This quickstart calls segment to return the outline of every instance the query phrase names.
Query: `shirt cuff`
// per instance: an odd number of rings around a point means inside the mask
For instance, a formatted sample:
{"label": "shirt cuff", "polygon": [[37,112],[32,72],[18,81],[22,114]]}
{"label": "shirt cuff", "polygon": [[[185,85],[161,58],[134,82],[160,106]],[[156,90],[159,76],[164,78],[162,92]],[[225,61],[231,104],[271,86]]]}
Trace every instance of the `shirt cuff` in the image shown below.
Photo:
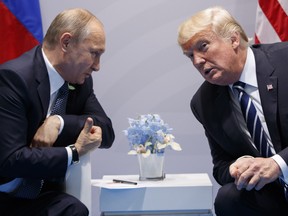
{"label": "shirt cuff", "polygon": [[64,122],[63,118],[59,115],[55,115],[59,118],[60,122],[60,128],[58,134],[59,135],[60,135],[64,127]]}
{"label": "shirt cuff", "polygon": [[285,182],[288,182],[288,168],[286,163],[280,155],[276,154],[277,155],[272,156],[272,159],[276,160],[275,161],[279,166],[282,172],[283,177],[282,175],[282,177]]}
{"label": "shirt cuff", "polygon": [[64,147],[66,148],[68,157],[67,166],[68,168],[71,164],[72,160],[72,151],[70,147]]}

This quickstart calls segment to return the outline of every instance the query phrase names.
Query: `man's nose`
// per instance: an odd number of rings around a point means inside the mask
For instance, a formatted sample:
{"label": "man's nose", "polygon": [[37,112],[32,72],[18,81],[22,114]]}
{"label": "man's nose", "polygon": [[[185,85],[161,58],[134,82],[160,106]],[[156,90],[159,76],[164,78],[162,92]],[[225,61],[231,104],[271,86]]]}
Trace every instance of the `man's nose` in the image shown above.
{"label": "man's nose", "polygon": [[99,71],[100,69],[100,58],[96,58],[92,66],[93,71]]}
{"label": "man's nose", "polygon": [[194,54],[193,59],[193,64],[196,66],[203,65],[201,64],[205,63],[205,59],[200,55],[198,54]]}

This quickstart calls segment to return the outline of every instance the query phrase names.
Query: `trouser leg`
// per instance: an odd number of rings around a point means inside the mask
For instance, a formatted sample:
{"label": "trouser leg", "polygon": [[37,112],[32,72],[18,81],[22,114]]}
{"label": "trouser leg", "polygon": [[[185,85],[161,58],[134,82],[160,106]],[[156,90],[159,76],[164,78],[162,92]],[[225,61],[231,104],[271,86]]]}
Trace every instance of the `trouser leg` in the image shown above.
{"label": "trouser leg", "polygon": [[0,208],[1,216],[61,216],[88,216],[89,212],[87,208],[84,204],[74,197],[65,193],[61,192],[53,191],[49,191],[51,192],[46,192],[41,194],[38,198],[33,200],[21,199],[7,196],[6,194],[0,193]]}

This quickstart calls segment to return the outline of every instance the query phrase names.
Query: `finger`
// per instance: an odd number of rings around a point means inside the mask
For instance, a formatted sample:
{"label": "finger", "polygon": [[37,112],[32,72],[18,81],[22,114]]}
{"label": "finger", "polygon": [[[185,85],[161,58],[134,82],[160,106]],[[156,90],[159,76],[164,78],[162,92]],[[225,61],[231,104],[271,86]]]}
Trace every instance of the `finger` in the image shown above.
{"label": "finger", "polygon": [[259,190],[263,188],[265,185],[266,184],[265,181],[260,179],[256,185],[255,188],[255,190]]}
{"label": "finger", "polygon": [[240,181],[242,182],[238,181],[236,184],[238,190],[242,190],[242,189],[246,188],[247,182]]}
{"label": "finger", "polygon": [[102,132],[101,128],[97,126],[93,126],[90,131],[91,134],[96,134],[94,133],[98,134],[102,134]]}
{"label": "finger", "polygon": [[238,172],[241,174],[247,171],[248,171],[249,167],[249,165],[244,165],[243,163],[243,165],[238,167]]}
{"label": "finger", "polygon": [[235,163],[234,163],[230,165],[229,170],[230,174],[233,178],[237,178],[238,176],[238,168]]}
{"label": "finger", "polygon": [[241,174],[237,180],[236,181],[236,185],[238,190],[240,190],[244,188],[246,188],[246,187],[248,184],[250,177],[246,176],[245,174]]}
{"label": "finger", "polygon": [[93,125],[93,119],[89,117],[88,117],[85,122],[84,128],[83,129],[85,133],[89,133]]}
{"label": "finger", "polygon": [[234,178],[238,178],[239,174],[238,169],[236,168],[232,168],[230,172],[230,175]]}
{"label": "finger", "polygon": [[93,125],[94,130],[93,134],[95,141],[97,141],[99,144],[100,145],[102,141],[102,129],[100,127],[94,126]]}
{"label": "finger", "polygon": [[[233,177],[238,180],[239,180],[239,184],[242,180],[240,179],[238,179],[242,176],[242,178],[250,174],[248,173],[250,172],[247,172],[249,168],[249,166],[243,165],[242,166],[238,166],[233,169],[230,170],[232,170],[231,175]],[[243,175],[241,174],[245,174]]]}
{"label": "finger", "polygon": [[254,188],[255,188],[255,186],[259,183],[260,179],[259,175],[254,175],[250,180],[246,187],[246,190],[250,191],[251,190]]}

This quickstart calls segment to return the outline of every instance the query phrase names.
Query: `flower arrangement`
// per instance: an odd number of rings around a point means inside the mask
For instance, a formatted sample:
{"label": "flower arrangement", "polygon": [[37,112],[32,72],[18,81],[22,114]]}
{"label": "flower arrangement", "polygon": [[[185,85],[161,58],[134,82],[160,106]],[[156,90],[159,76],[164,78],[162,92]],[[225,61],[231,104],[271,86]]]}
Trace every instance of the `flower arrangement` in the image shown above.
{"label": "flower arrangement", "polygon": [[150,154],[163,154],[167,146],[177,151],[182,151],[180,144],[174,142],[174,137],[171,133],[172,129],[162,120],[158,114],[147,114],[145,115],[141,115],[136,119],[129,118],[128,121],[130,126],[123,132],[128,139],[131,150],[127,153],[131,155],[140,154],[147,158]]}

